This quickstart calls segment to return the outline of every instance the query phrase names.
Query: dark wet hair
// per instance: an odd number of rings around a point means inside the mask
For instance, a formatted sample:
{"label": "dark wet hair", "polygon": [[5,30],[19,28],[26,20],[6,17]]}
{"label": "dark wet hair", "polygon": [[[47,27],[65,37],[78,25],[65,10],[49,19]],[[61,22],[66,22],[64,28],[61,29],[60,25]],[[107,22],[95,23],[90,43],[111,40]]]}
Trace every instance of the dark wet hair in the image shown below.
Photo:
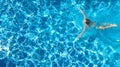
{"label": "dark wet hair", "polygon": [[89,25],[90,25],[91,21],[88,19],[86,19],[86,24]]}

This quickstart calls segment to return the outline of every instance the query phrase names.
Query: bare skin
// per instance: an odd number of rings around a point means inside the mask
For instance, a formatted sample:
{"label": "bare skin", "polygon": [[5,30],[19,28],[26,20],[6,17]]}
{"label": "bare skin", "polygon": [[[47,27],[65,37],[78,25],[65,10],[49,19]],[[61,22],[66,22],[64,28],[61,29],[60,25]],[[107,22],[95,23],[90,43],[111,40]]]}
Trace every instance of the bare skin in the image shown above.
{"label": "bare skin", "polygon": [[74,42],[78,39],[80,38],[87,28],[88,27],[87,20],[85,13],[83,12],[81,8],[78,8],[78,9],[83,16],[84,20],[83,18],[83,22],[84,26],[83,29],[79,35],[78,35],[74,41]]}
{"label": "bare skin", "polygon": [[[78,9],[81,14],[82,14],[84,19],[83,20],[84,27],[83,28],[79,35],[77,36],[73,42],[74,42],[80,38],[83,34],[87,28],[88,26],[87,22],[88,22],[87,18],[85,14],[80,7]],[[107,25],[102,26],[104,25],[100,26],[97,26],[96,29],[103,30],[107,29],[108,28],[116,27],[118,25],[114,24],[105,24]],[[94,26],[94,22],[93,21],[90,25],[90,26]]]}
{"label": "bare skin", "polygon": [[114,27],[117,27],[117,24],[107,24],[104,26],[97,26],[96,29],[103,30]]}

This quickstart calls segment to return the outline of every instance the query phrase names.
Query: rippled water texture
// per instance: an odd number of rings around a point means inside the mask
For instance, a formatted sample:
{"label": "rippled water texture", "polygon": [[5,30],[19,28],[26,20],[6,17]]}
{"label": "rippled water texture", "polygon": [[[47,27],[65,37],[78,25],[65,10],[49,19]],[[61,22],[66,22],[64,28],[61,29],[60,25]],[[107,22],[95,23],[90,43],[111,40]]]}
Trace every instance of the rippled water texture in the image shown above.
{"label": "rippled water texture", "polygon": [[[119,53],[120,47],[120,18],[119,20],[120,14],[120,1],[118,0],[98,0],[94,1],[90,0],[0,0],[0,67],[120,67],[120,51]],[[72,42],[81,31],[83,27],[83,23],[82,22],[83,18],[81,14],[79,12],[77,7],[81,7],[89,19],[90,19],[95,22],[95,26],[101,25],[106,22],[107,23],[113,23],[118,25],[117,27],[111,28],[104,30],[98,30],[94,27],[92,28],[88,27],[88,28],[85,32],[80,39],[75,42]]]}

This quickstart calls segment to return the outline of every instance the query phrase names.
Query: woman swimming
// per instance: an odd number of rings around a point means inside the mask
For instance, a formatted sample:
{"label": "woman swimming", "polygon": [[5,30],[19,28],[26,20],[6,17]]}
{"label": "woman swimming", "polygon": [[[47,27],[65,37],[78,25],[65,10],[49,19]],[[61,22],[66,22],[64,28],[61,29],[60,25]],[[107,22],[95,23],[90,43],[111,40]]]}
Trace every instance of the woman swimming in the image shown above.
{"label": "woman swimming", "polygon": [[[94,22],[92,22],[88,19],[87,18],[85,14],[80,7],[78,9],[83,16],[84,19],[83,20],[84,27],[80,34],[77,36],[73,42],[74,42],[80,38],[87,28],[89,25],[90,27],[94,26]],[[103,26],[104,25],[96,26],[96,29],[103,30],[109,28],[118,26],[115,24],[106,24]]]}
{"label": "woman swimming", "polygon": [[83,16],[84,19],[83,20],[84,27],[81,33],[78,35],[74,41],[74,42],[80,38],[87,28],[89,26],[93,26],[94,24],[94,22],[92,22],[88,19],[87,18],[85,14],[80,7],[78,9]]}

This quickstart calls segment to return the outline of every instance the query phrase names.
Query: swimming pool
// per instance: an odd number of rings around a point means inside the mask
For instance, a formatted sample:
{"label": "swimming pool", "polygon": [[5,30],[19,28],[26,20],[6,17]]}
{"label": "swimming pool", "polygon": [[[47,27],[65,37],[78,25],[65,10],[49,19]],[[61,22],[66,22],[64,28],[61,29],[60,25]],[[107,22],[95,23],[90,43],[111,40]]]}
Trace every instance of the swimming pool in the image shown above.
{"label": "swimming pool", "polygon": [[[120,51],[119,53],[120,47],[120,28],[119,24],[120,20],[119,18],[120,16],[119,11],[120,13],[120,1],[104,0],[99,1],[99,0],[94,1],[82,0],[0,0],[0,67],[120,67]],[[81,14],[79,12],[77,7],[81,7],[89,19],[90,19],[95,22],[95,26],[99,25],[105,22],[108,23],[114,23],[118,25],[117,27],[104,30],[98,30],[94,27],[92,28],[88,27],[87,29],[80,39],[75,42],[73,42],[76,37],[81,31],[83,27],[83,23],[82,22],[83,18]]]}

